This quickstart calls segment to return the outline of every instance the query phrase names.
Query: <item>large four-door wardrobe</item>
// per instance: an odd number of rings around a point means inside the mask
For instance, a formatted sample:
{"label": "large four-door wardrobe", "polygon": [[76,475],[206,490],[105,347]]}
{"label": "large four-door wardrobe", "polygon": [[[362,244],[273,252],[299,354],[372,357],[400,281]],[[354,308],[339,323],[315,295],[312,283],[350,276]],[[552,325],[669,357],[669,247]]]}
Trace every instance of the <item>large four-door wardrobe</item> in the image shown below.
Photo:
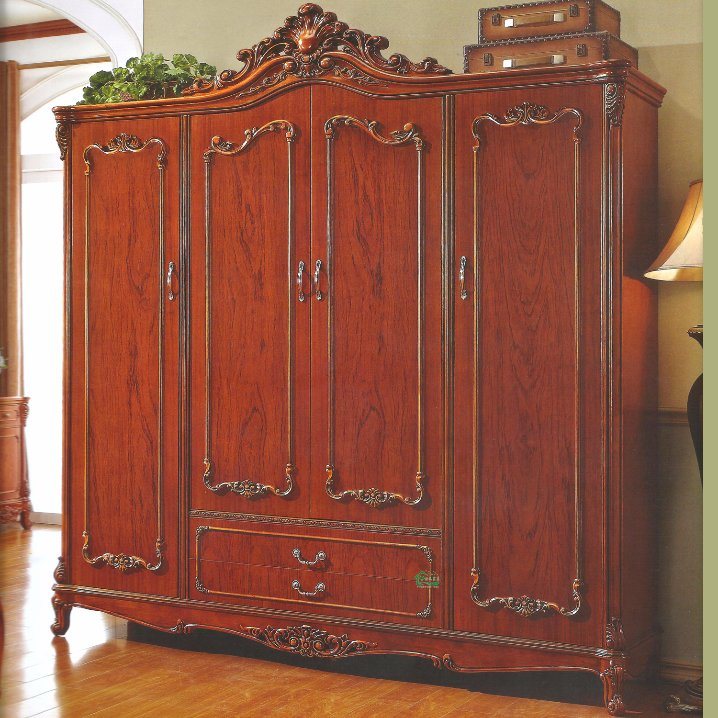
{"label": "large four-door wardrobe", "polygon": [[623,713],[622,677],[651,670],[657,650],[654,515],[656,375],[656,296],[640,275],[655,253],[657,111],[664,91],[625,61],[456,75],[429,58],[415,64],[402,55],[383,56],[386,40],[355,30],[315,5],[305,5],[269,38],[238,54],[245,67],[196,84],[182,98],[57,108],[57,137],[65,163],[66,295],[63,554],[55,574],[55,634],[66,632],[72,606],[95,609],[174,633],[213,628],[304,656],[335,658],[387,653],[426,657],[438,667],[459,671],[563,669],[595,671],[603,680],[609,713]]}

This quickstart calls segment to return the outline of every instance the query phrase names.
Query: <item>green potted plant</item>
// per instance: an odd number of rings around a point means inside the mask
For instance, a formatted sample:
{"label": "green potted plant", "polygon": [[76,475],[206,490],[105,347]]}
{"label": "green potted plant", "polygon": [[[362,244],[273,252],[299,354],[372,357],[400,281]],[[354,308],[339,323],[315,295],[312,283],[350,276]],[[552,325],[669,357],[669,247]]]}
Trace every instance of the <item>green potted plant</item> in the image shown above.
{"label": "green potted plant", "polygon": [[170,62],[162,54],[146,53],[138,57],[129,58],[125,67],[117,67],[110,71],[102,70],[92,75],[89,80],[89,85],[83,88],[83,100],[77,104],[100,104],[164,98],[178,96],[198,78],[211,79],[216,75],[216,67],[199,61],[192,54],[174,54]]}

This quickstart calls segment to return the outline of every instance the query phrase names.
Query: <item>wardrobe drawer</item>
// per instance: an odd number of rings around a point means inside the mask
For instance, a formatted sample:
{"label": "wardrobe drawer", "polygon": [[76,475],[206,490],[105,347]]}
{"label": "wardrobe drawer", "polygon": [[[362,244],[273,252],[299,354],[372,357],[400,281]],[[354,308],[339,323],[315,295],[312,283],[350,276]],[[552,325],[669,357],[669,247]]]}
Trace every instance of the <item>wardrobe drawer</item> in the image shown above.
{"label": "wardrobe drawer", "polygon": [[430,603],[436,605],[435,596],[438,586],[436,563],[437,550],[423,544],[401,541],[366,541],[350,538],[309,536],[202,525],[196,527],[196,538],[191,556],[195,579],[192,592],[195,598],[234,603],[273,602],[312,605],[319,607],[341,608],[425,619],[431,614]]}
{"label": "wardrobe drawer", "polygon": [[479,42],[508,41],[519,38],[555,36],[569,33],[606,31],[616,36],[620,36],[620,13],[616,10],[600,0],[561,0],[545,2],[534,2],[525,4],[482,9],[479,12]]}

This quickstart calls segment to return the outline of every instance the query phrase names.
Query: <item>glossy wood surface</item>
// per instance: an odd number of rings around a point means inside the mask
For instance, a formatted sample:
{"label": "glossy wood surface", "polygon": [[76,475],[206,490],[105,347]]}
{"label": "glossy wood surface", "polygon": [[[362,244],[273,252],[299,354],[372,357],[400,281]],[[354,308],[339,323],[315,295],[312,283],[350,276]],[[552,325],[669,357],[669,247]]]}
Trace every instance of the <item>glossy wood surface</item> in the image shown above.
{"label": "glossy wood surface", "polygon": [[[589,548],[604,531],[597,508],[601,501],[601,425],[604,409],[601,396],[601,193],[603,112],[601,90],[551,88],[539,92],[513,91],[492,96],[466,95],[457,98],[457,259],[467,256],[467,299],[455,294],[456,344],[455,417],[455,476],[456,500],[455,626],[466,629],[584,643],[602,640],[604,595],[600,592],[601,556]],[[496,604],[487,609],[470,599],[471,567],[480,570],[478,598],[507,597],[540,599],[573,610],[572,588],[575,577],[583,580],[581,608],[573,618],[552,611],[526,618]],[[510,122],[506,114],[525,103],[546,107],[546,124]],[[579,171],[575,174],[574,128],[580,124]],[[554,119],[562,109],[577,109]],[[484,118],[490,113],[502,124]]]}
{"label": "glossy wood surface", "polygon": [[[592,676],[519,674],[494,676],[467,676],[436,672],[427,662],[390,656],[329,663],[279,656],[276,652],[231,636],[203,635],[167,637],[96,611],[74,611],[72,631],[65,638],[50,640],[46,629],[52,613],[47,597],[55,558],[60,549],[60,530],[36,525],[31,533],[13,526],[0,530],[0,553],[6,641],[2,664],[0,710],[6,718],[101,716],[134,717],[171,714],[185,718],[267,715],[267,701],[277,710],[292,715],[361,716],[383,715],[452,718],[473,714],[494,718],[519,715],[540,718],[584,718],[605,716],[597,681]],[[631,684],[631,704],[644,716],[659,716],[661,701],[675,686]]]}
{"label": "glossy wood surface", "polygon": [[[327,476],[327,466],[333,466],[333,493],[371,488],[394,493],[411,501],[417,499],[416,476],[421,473],[425,496],[410,507],[399,500],[377,507],[347,498],[338,502],[322,491],[313,502],[315,514],[327,518],[437,527],[441,522],[444,452],[443,430],[442,315],[441,170],[442,114],[438,98],[387,102],[318,86],[312,90],[313,118],[312,266],[319,259],[326,270],[319,273],[324,300],[312,302],[312,478],[319,486]],[[420,150],[412,139],[400,142],[390,133],[406,130],[410,123],[421,142]],[[327,141],[324,125],[334,117],[349,117],[349,124],[334,122],[331,141]],[[377,122],[375,131],[384,141],[372,136],[360,123]]]}
{"label": "glossy wood surface", "polygon": [[[191,345],[193,359],[191,472],[193,508],[276,513],[308,513],[310,491],[309,448],[310,415],[309,352],[310,286],[309,232],[310,92],[308,88],[285,95],[248,112],[194,118],[191,127],[192,216]],[[203,481],[204,458],[211,460],[211,486],[237,482],[254,482],[287,491],[287,464],[293,485],[287,496],[242,494],[225,489],[214,495]],[[228,152],[210,151],[213,137],[233,144]],[[304,263],[300,302],[297,281],[299,261]],[[208,422],[210,446],[206,447]]]}
{"label": "glossy wood surface", "polygon": [[[169,261],[178,262],[179,139],[177,121],[158,120],[138,123],[98,123],[81,127],[74,133],[71,165],[75,190],[72,206],[73,333],[72,422],[72,514],[68,529],[77,560],[73,564],[74,579],[80,582],[107,588],[130,587],[139,590],[176,595],[178,575],[177,515],[179,430],[178,403],[179,363],[178,357],[179,301],[169,301],[165,282]],[[88,532],[88,560],[105,554],[135,556],[159,570],[136,569],[124,574],[101,559],[92,565],[82,558],[83,532]],[[125,133],[137,139],[135,150],[119,148],[111,142]],[[162,561],[158,561],[156,540],[163,540]]]}

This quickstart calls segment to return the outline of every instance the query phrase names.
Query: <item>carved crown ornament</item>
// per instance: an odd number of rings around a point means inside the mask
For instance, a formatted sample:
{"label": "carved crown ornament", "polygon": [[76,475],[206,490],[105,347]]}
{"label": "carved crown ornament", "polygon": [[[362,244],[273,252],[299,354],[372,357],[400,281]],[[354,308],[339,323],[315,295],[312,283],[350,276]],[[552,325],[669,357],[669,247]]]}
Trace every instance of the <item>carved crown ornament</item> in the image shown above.
{"label": "carved crown ornament", "polygon": [[236,58],[246,64],[239,70],[225,70],[213,81],[200,78],[183,93],[189,95],[208,92],[237,84],[261,66],[278,65],[279,69],[241,94],[250,94],[275,85],[291,76],[306,79],[328,76],[344,77],[366,85],[382,84],[380,80],[341,63],[341,54],[348,55],[359,60],[371,69],[381,72],[409,77],[451,74],[451,70],[439,64],[435,58],[428,57],[416,64],[397,52],[387,59],[381,53],[390,45],[386,37],[369,35],[338,20],[334,12],[326,12],[316,4],[308,3],[300,7],[296,16],[291,16],[269,37],[262,40],[251,48],[240,50]]}

